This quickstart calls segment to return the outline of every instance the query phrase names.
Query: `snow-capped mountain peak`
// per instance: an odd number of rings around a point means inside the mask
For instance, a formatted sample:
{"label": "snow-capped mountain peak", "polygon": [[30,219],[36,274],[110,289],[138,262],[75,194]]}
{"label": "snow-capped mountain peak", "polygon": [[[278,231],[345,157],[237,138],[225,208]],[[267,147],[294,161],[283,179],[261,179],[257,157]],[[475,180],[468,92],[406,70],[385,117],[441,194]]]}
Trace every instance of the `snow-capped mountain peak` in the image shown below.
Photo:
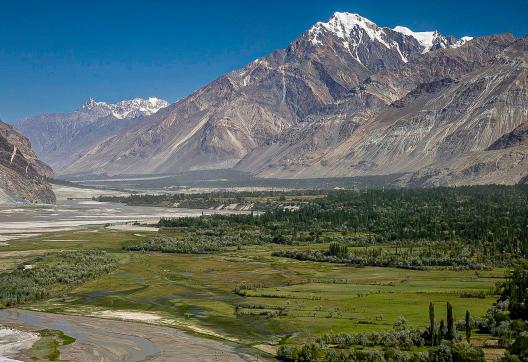
{"label": "snow-capped mountain peak", "polygon": [[[309,41],[315,46],[324,45],[325,41],[325,35],[330,34],[342,40],[341,42],[344,48],[350,51],[361,63],[360,58],[357,54],[357,48],[371,42],[379,43],[386,48],[396,51],[403,62],[407,62],[410,54],[406,53],[405,49],[409,49],[408,44],[410,42],[421,49],[421,53],[426,53],[435,49],[453,47],[458,47],[472,38],[466,37],[460,40],[450,36],[445,36],[437,31],[416,32],[404,26],[397,26],[392,29],[385,27],[381,27],[370,20],[358,14],[343,12],[337,12],[332,15],[328,22],[318,22],[308,30]],[[395,36],[394,32],[399,33],[404,35],[404,40]]]}
{"label": "snow-capped mountain peak", "polygon": [[85,112],[94,113],[99,116],[112,116],[119,119],[128,119],[135,118],[139,116],[146,116],[155,113],[159,110],[168,106],[170,104],[166,101],[155,97],[149,97],[148,99],[138,98],[121,101],[114,104],[110,104],[105,102],[99,102],[90,97],[79,109],[80,112]]}
{"label": "snow-capped mountain peak", "polygon": [[465,36],[463,37],[452,46],[455,48],[457,48],[461,46],[474,39],[474,38],[469,36]]}
{"label": "snow-capped mountain peak", "polygon": [[353,31],[355,29],[364,31],[371,40],[377,40],[388,46],[384,38],[382,29],[378,27],[375,23],[366,18],[354,13],[340,12],[335,12],[328,22],[317,22],[309,31],[312,36],[312,42],[317,45],[321,42],[318,38],[322,28],[333,33],[338,37],[343,39],[347,39]]}

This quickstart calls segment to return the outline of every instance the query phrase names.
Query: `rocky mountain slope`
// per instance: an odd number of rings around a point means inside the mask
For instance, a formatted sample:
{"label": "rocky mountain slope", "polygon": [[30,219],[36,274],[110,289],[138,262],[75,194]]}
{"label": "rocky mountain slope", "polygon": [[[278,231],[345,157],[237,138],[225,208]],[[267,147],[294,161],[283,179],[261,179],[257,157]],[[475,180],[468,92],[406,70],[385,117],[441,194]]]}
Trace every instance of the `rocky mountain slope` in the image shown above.
{"label": "rocky mountain slope", "polygon": [[[158,173],[194,169],[233,167],[253,149],[265,145],[290,128],[306,120],[313,114],[343,98],[363,81],[376,72],[398,68],[432,49],[456,45],[456,39],[435,34],[428,44],[402,32],[380,27],[366,19],[354,14],[336,13],[328,23],[318,23],[284,49],[279,50],[217,80],[153,116],[149,120],[107,140],[91,150],[83,157],[65,169],[67,173],[78,173],[93,169],[111,173],[128,173],[137,172],[137,164],[146,173]],[[371,102],[367,99],[362,106],[369,106]]]}
{"label": "rocky mountain slope", "polygon": [[51,165],[59,174],[66,166],[75,161],[96,144],[140,122],[141,118],[155,113],[160,109],[168,106],[168,102],[157,98],[142,99],[138,98],[122,101],[115,104],[109,104],[89,98],[86,103],[79,107],[76,111],[69,113],[62,113],[46,114],[26,118],[17,122],[14,126],[31,140],[34,149],[41,159]]}
{"label": "rocky mountain slope", "polygon": [[[516,41],[509,36],[477,39],[457,49],[446,49],[433,52],[394,71],[376,74],[359,87],[359,91],[301,129],[280,138],[270,145],[252,152],[238,166],[268,177],[300,177],[385,174],[404,172],[414,172],[434,163],[446,164],[469,152],[485,151],[493,143],[527,120],[528,110],[527,71],[525,56],[526,39]],[[360,112],[343,112],[343,104],[356,102],[357,97],[374,97],[388,101],[374,113],[372,107]]]}
{"label": "rocky mountain slope", "polygon": [[0,121],[0,203],[26,202],[37,203],[55,203],[55,196],[50,186],[46,181],[46,177],[53,177],[53,172],[50,167],[38,160],[32,149],[29,140],[15,131],[12,127]]}
{"label": "rocky mountain slope", "polygon": [[263,177],[303,178],[407,173],[400,184],[422,186],[473,183],[517,183],[528,174],[525,161],[526,141],[524,124],[528,122],[527,57],[527,38],[517,39],[508,34],[478,38],[445,36],[436,31],[415,32],[401,25],[393,29],[382,27],[356,14],[335,13],[328,22],[319,22],[305,32],[285,49],[281,49],[220,78],[178,102],[107,135],[63,163],[60,172],[65,174],[94,173],[120,174],[161,173],[200,169],[235,168]]}

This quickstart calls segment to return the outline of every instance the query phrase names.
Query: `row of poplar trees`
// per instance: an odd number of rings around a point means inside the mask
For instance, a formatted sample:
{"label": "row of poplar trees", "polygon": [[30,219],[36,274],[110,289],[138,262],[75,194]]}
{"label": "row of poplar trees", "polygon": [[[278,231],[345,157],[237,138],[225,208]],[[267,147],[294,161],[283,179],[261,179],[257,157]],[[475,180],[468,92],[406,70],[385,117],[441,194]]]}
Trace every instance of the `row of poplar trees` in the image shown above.
{"label": "row of poplar trees", "polygon": [[[439,345],[443,340],[456,340],[456,330],[454,318],[452,305],[448,301],[446,306],[447,310],[446,325],[442,318],[437,328],[435,321],[435,313],[434,304],[430,301],[429,309],[429,313],[430,325],[429,329],[430,333],[430,342],[431,346]],[[466,309],[465,320],[465,325],[466,339],[468,343],[470,343],[471,337],[471,319],[470,312]]]}

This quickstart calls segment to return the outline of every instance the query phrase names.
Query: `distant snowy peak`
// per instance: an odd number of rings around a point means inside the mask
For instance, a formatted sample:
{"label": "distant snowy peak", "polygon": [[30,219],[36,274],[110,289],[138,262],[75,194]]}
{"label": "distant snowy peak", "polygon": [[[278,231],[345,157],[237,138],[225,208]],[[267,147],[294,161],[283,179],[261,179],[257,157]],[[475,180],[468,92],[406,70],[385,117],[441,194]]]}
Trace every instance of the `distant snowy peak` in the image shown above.
{"label": "distant snowy peak", "polygon": [[453,45],[452,47],[457,48],[461,46],[474,39],[474,37],[466,36],[464,36],[454,44]]}
{"label": "distant snowy peak", "polygon": [[403,26],[397,26],[391,30],[393,30],[400,33],[413,38],[416,39],[423,49],[423,53],[426,53],[432,50],[441,48],[458,47],[473,39],[472,37],[464,37],[460,39],[450,36],[445,36],[437,31],[415,32],[408,28]]}
{"label": "distant snowy peak", "polygon": [[403,26],[396,26],[393,30],[395,31],[411,37],[417,40],[422,47],[424,53],[429,51],[434,48],[435,42],[440,42],[442,45],[443,36],[439,32],[435,31],[419,32],[415,32],[408,28]]}
{"label": "distant snowy peak", "polygon": [[169,105],[168,101],[153,97],[147,98],[149,99],[136,98],[129,100],[124,100],[114,104],[111,104],[103,102],[99,102],[90,97],[85,104],[83,104],[77,111],[91,113],[100,116],[112,116],[119,119],[129,119],[141,116],[147,116],[152,114]]}
{"label": "distant snowy peak", "polygon": [[327,32],[342,40],[343,46],[353,53],[356,51],[357,47],[369,42],[377,42],[389,49],[397,50],[401,57],[402,61],[407,62],[407,57],[402,49],[409,48],[395,37],[395,32],[404,35],[404,41],[416,44],[422,49],[423,54],[435,49],[461,46],[466,42],[472,39],[471,37],[465,37],[460,40],[451,36],[445,36],[437,31],[415,32],[408,28],[403,26],[398,26],[393,29],[385,27],[380,27],[370,20],[358,14],[343,12],[335,12],[328,22],[318,22],[308,30],[309,39],[314,46],[323,45],[325,41],[324,37]]}
{"label": "distant snowy peak", "polygon": [[112,105],[110,105],[112,112],[115,117],[120,119],[129,118],[134,118],[141,115],[150,115],[169,105],[167,101],[157,98],[153,97],[149,97],[148,99],[136,98],[129,100],[125,100]]}

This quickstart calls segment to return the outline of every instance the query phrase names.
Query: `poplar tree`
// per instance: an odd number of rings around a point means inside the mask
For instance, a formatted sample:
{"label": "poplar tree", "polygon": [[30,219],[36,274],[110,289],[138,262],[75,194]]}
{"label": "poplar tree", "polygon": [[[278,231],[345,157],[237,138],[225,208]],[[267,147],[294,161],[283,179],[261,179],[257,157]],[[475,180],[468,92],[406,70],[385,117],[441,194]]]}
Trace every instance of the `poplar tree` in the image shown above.
{"label": "poplar tree", "polygon": [[444,339],[445,335],[445,324],[443,318],[440,322],[438,337],[439,342],[440,341]]}
{"label": "poplar tree", "polygon": [[468,344],[470,344],[471,338],[471,319],[469,310],[466,310],[465,320],[465,324],[466,338]]}
{"label": "poplar tree", "polygon": [[455,339],[455,335],[453,311],[452,305],[448,301],[447,304],[447,332],[446,339],[451,340]]}
{"label": "poplar tree", "polygon": [[431,342],[431,346],[434,346],[435,344],[435,317],[434,304],[431,302],[430,301],[429,310],[430,328]]}

